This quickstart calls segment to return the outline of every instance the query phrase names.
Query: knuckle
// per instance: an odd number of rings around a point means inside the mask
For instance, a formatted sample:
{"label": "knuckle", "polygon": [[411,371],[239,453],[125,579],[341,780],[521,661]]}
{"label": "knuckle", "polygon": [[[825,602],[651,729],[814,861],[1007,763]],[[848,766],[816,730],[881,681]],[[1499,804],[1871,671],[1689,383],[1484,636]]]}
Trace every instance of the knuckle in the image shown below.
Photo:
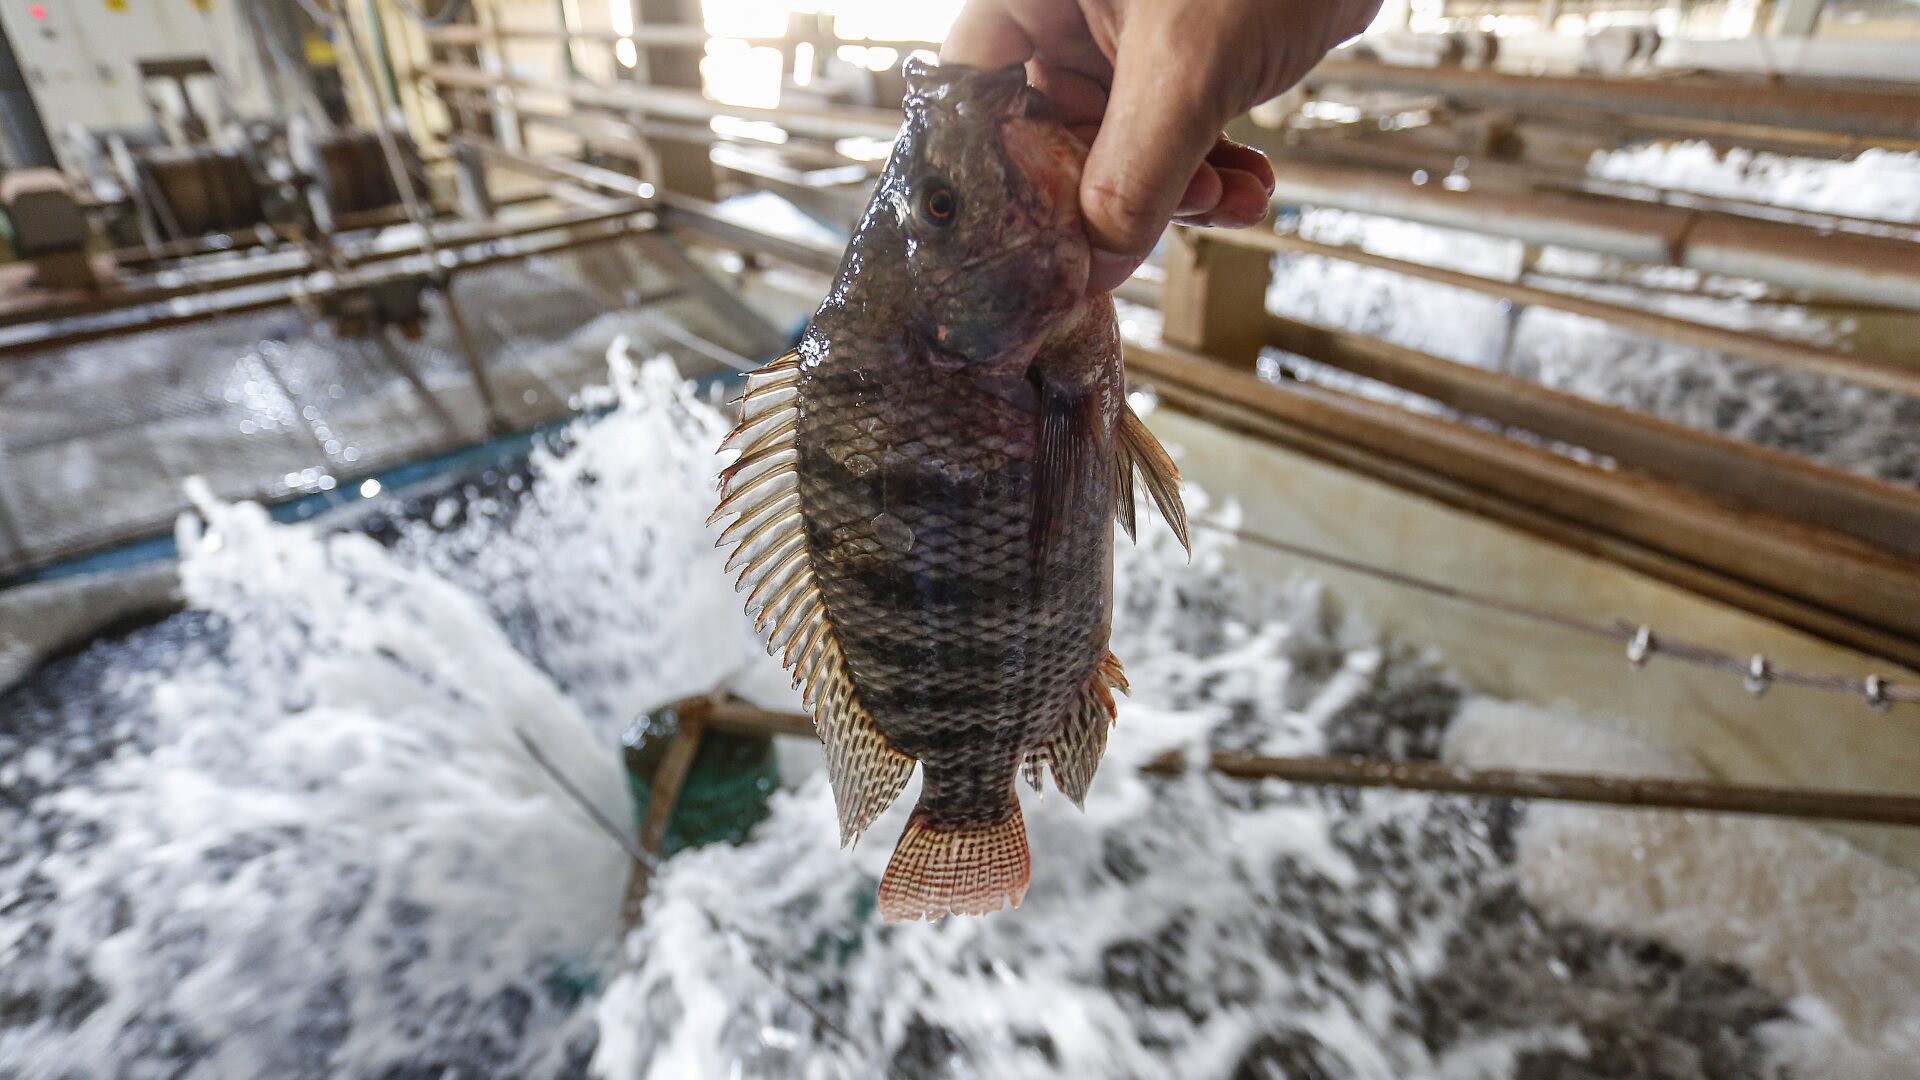
{"label": "knuckle", "polygon": [[1094,180],[1083,194],[1083,201],[1087,214],[1105,246],[1125,254],[1149,250],[1164,225],[1165,216],[1151,194],[1136,184]]}

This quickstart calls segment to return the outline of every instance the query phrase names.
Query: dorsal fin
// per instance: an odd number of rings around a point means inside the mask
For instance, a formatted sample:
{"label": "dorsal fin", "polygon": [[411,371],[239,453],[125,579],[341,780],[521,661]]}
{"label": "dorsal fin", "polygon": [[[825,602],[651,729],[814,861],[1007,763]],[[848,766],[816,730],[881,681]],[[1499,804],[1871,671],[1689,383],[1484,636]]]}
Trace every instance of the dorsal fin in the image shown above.
{"label": "dorsal fin", "polygon": [[1184,548],[1191,554],[1187,515],[1180,494],[1181,476],[1169,454],[1129,406],[1123,405],[1117,430],[1116,449],[1119,460],[1116,465],[1122,479],[1116,489],[1116,516],[1131,539],[1135,534],[1132,472],[1137,469],[1155,504]]}
{"label": "dorsal fin", "polygon": [[778,652],[814,714],[816,730],[822,741],[841,827],[842,847],[854,841],[899,794],[909,780],[915,760],[890,748],[859,701],[816,578],[799,497],[797,438],[801,371],[798,352],[791,352],[750,373],[740,403],[740,422],[721,448],[741,454],[721,475],[721,499],[708,524],[735,517],[715,546],[733,545],[728,570],[741,569],[736,588],[749,594],[747,611],[756,617],[756,631],[766,631],[768,653]]}

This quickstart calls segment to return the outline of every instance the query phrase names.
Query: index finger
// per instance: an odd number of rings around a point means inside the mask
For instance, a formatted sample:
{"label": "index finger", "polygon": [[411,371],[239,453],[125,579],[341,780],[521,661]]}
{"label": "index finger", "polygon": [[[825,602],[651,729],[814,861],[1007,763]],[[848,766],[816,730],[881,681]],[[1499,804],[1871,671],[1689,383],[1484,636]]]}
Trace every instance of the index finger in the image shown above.
{"label": "index finger", "polygon": [[1035,54],[1034,42],[1020,22],[998,0],[975,0],[966,5],[955,19],[940,50],[940,60],[988,70],[1025,62]]}

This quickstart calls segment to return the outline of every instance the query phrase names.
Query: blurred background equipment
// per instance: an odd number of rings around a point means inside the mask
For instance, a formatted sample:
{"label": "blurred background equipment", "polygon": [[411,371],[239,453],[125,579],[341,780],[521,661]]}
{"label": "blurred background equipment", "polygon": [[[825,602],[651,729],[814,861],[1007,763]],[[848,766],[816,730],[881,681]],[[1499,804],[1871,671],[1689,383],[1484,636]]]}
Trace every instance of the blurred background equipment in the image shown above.
{"label": "blurred background equipment", "polygon": [[1920,673],[1920,7],[1894,0],[1389,0],[1374,26],[1229,130],[1275,160],[1274,213],[1247,231],[1176,230],[1117,296],[1133,397],[1195,486],[1198,566],[1151,545],[1121,553],[1115,635],[1136,687],[1086,818],[1032,814],[1050,869],[1020,913],[961,928],[875,928],[869,855],[833,850],[809,727],[746,635],[705,531],[725,383],[790,346],[826,288],[898,127],[902,59],[933,54],[960,0],[0,0],[0,1075],[994,1076],[1896,1078],[1920,1059]]}

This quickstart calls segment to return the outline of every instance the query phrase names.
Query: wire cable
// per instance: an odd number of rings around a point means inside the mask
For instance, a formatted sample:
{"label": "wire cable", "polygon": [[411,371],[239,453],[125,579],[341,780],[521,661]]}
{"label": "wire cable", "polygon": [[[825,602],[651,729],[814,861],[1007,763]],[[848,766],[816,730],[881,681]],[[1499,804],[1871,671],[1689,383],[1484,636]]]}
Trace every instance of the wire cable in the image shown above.
{"label": "wire cable", "polygon": [[1193,526],[1233,537],[1243,542],[1366,576],[1413,590],[1626,646],[1629,660],[1638,668],[1655,653],[1691,664],[1744,676],[1748,690],[1758,696],[1773,682],[1857,696],[1879,710],[1896,703],[1920,705],[1920,686],[1896,684],[1880,676],[1855,677],[1774,666],[1758,653],[1742,657],[1713,646],[1655,634],[1649,626],[1622,620],[1603,620],[1556,612],[1430,580],[1390,568],[1353,559],[1221,523],[1197,520]]}

